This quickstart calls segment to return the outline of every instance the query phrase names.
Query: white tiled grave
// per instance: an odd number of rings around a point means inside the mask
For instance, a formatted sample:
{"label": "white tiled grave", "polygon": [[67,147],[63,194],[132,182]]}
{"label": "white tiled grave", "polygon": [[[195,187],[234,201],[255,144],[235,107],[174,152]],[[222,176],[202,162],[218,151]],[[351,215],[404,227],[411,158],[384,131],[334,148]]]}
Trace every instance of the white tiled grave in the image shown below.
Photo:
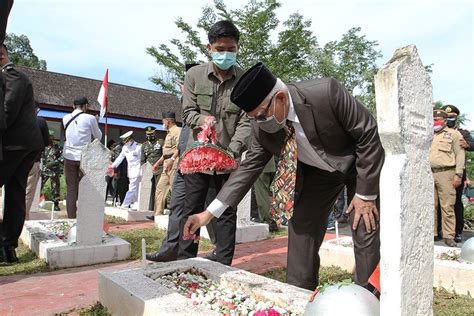
{"label": "white tiled grave", "polygon": [[80,245],[74,244],[70,245],[61,239],[47,227],[53,223],[57,225],[66,224],[71,227],[77,221],[74,219],[67,219],[65,220],[55,220],[35,221],[37,220],[26,221],[20,238],[38,257],[47,261],[50,267],[55,268],[60,268],[73,267],[118,261],[127,259],[130,254],[130,244],[126,241],[111,235],[107,235],[102,238],[102,243],[91,245]]}
{"label": "white tiled grave", "polygon": [[[474,264],[457,260],[444,260],[439,258],[442,253],[449,253],[460,256],[460,248],[454,248],[434,245],[434,275],[433,286],[439,288],[444,288],[448,291],[466,295],[474,295]],[[336,239],[324,241],[320,249],[321,266],[337,266],[346,271],[353,272],[355,265],[352,238],[347,236]]]}
{"label": "white tiled grave", "polygon": [[146,221],[150,220],[145,217],[147,216],[154,216],[154,211],[134,210],[123,208],[109,206],[105,206],[105,214],[111,216],[122,218],[128,222],[139,221]]}
{"label": "white tiled grave", "polygon": [[99,301],[105,306],[112,315],[214,315],[219,314],[202,305],[195,305],[191,299],[178,293],[154,279],[176,272],[184,272],[193,268],[206,277],[233,291],[241,291],[257,301],[270,302],[277,306],[297,315],[303,314],[306,305],[311,296],[312,292],[239,269],[234,268],[201,258],[193,258],[174,262],[150,264],[143,268],[114,271],[99,271]]}

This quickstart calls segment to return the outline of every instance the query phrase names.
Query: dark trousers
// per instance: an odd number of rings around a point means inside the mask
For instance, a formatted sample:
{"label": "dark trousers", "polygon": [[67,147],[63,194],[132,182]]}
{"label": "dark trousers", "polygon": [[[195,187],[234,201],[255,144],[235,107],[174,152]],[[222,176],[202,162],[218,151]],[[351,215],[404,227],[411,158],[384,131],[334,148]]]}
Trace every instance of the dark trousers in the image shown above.
{"label": "dark trousers", "polygon": [[156,186],[159,180],[161,173],[160,173],[155,175],[153,175],[151,179],[151,184],[152,182],[150,197],[148,210],[154,211],[155,209],[155,196]]}
{"label": "dark trousers", "polygon": [[83,176],[83,174],[80,168],[80,161],[76,161],[64,159],[64,169],[67,189],[66,194],[66,205],[68,218],[76,218],[77,214],[77,205],[78,195],[79,183]]}
{"label": "dark trousers", "polygon": [[462,201],[462,197],[464,189],[464,183],[466,179],[466,170],[464,170],[461,184],[456,190],[455,214],[456,221],[455,234],[461,236],[462,236],[464,223],[464,207]]}
{"label": "dark trousers", "polygon": [[180,222],[183,216],[183,211],[186,193],[185,183],[183,175],[178,171],[172,185],[171,194],[171,198],[169,208],[170,211],[168,225],[167,234],[166,238],[163,242],[161,247],[159,251],[160,253],[169,254],[170,256],[177,257],[178,251],[178,244],[180,233]]}
{"label": "dark trousers", "polygon": [[[185,203],[183,211],[183,217],[180,222],[180,231],[183,230],[188,217],[203,211],[206,198],[211,181],[213,181],[217,192],[219,191],[229,176],[228,174],[218,175],[210,175],[202,173],[184,175],[186,194],[185,199]],[[230,207],[218,218],[213,218],[212,223],[216,239],[216,247],[213,256],[217,261],[223,264],[230,265],[234,254],[235,246],[236,220],[236,210]],[[183,259],[196,257],[199,245],[191,240],[185,240],[179,239],[178,259]],[[199,229],[196,233],[199,235]]]}
{"label": "dark trousers", "polygon": [[5,192],[3,210],[3,221],[0,225],[0,247],[5,247],[14,249],[18,246],[18,242],[23,226],[25,218],[25,196],[28,174],[34,163],[35,159],[39,151],[22,150],[14,151],[3,150],[3,159],[0,163],[0,187],[5,186]]}
{"label": "dark trousers", "polygon": [[[298,162],[294,214],[289,222],[288,245],[287,274],[287,283],[313,291],[319,285],[319,276],[320,258],[318,253],[326,232],[328,215],[344,185],[347,185],[349,200],[354,196],[356,177],[346,177],[340,172],[329,172]],[[372,233],[366,233],[364,222],[361,220],[356,230],[352,232],[356,265],[355,282],[362,286],[367,287],[368,279],[375,269],[380,259],[380,250],[379,227]],[[353,223],[354,211],[350,215],[350,222]]]}

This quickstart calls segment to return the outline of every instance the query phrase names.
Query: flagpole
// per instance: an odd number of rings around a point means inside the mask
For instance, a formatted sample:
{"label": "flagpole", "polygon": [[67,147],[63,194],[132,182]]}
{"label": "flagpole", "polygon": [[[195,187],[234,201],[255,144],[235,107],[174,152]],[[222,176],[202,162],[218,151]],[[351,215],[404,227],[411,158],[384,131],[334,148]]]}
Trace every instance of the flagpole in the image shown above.
{"label": "flagpole", "polygon": [[105,120],[105,146],[107,146],[108,130],[108,122],[107,120],[108,116],[107,109],[106,107]]}

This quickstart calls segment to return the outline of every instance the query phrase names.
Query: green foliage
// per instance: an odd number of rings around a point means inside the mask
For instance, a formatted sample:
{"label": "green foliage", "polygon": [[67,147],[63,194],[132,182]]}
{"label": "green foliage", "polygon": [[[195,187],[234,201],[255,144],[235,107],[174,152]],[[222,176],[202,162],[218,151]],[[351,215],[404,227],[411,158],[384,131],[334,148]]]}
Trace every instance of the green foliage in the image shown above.
{"label": "green foliage", "polygon": [[214,23],[222,19],[231,20],[241,32],[240,47],[237,60],[240,67],[247,69],[258,61],[262,61],[271,69],[273,73],[285,82],[297,81],[319,77],[333,77],[341,82],[375,115],[374,76],[377,70],[375,62],[382,55],[375,48],[379,44],[375,41],[369,41],[361,32],[361,28],[353,28],[343,35],[340,41],[333,41],[320,48],[316,37],[311,30],[311,20],[298,13],[290,14],[287,20],[280,23],[275,11],[282,6],[278,0],[251,0],[241,8],[229,11],[223,0],[214,0],[214,5],[204,7],[196,28],[192,26],[180,17],[176,19],[175,24],[184,36],[184,41],[173,37],[168,44],[161,44],[147,48],[147,53],[154,57],[161,70],[158,74],[150,79],[162,90],[176,94],[180,94],[176,81],[184,81],[184,64],[192,62],[204,63],[210,60],[205,43],[207,43],[207,32]]}
{"label": "green foliage", "polygon": [[33,49],[27,36],[22,34],[23,35],[17,35],[13,33],[9,33],[11,34],[6,34],[4,42],[8,48],[10,61],[17,65],[19,65],[37,69],[46,70],[47,68],[47,64],[45,60],[40,60],[34,53]]}
{"label": "green foliage", "polygon": [[323,49],[319,52],[318,65],[317,69],[319,74],[325,77],[333,77],[343,84],[360,101],[367,106],[370,112],[375,116],[375,88],[373,79],[378,70],[375,62],[377,58],[382,57],[381,53],[374,48],[379,45],[377,41],[369,41],[366,36],[360,34],[361,27],[355,27],[350,29],[347,33],[343,35],[341,41],[332,41],[326,44]]}

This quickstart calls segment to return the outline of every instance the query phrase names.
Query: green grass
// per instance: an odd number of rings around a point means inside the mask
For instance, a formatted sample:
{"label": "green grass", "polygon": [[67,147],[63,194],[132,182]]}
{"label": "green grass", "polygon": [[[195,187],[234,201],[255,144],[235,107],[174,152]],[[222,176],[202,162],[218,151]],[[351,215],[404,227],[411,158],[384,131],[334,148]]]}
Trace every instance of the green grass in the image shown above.
{"label": "green grass", "polygon": [[96,302],[95,304],[87,308],[78,309],[74,309],[64,312],[55,314],[55,316],[66,316],[72,314],[77,314],[81,316],[107,316],[111,315],[108,311],[106,307],[103,306],[100,302]]}
{"label": "green grass", "polygon": [[17,256],[20,260],[19,264],[9,265],[0,264],[0,276],[4,276],[16,274],[29,274],[41,272],[51,271],[48,265],[44,260],[37,258],[33,252],[29,250],[29,248],[20,242],[17,251]]}
{"label": "green grass", "polygon": [[110,224],[124,224],[128,222],[124,219],[120,217],[109,215],[105,214],[105,215],[104,219]]}
{"label": "green grass", "polygon": [[288,236],[288,229],[286,228],[278,228],[280,229],[276,232],[270,232],[270,237],[271,239],[286,236]]}

